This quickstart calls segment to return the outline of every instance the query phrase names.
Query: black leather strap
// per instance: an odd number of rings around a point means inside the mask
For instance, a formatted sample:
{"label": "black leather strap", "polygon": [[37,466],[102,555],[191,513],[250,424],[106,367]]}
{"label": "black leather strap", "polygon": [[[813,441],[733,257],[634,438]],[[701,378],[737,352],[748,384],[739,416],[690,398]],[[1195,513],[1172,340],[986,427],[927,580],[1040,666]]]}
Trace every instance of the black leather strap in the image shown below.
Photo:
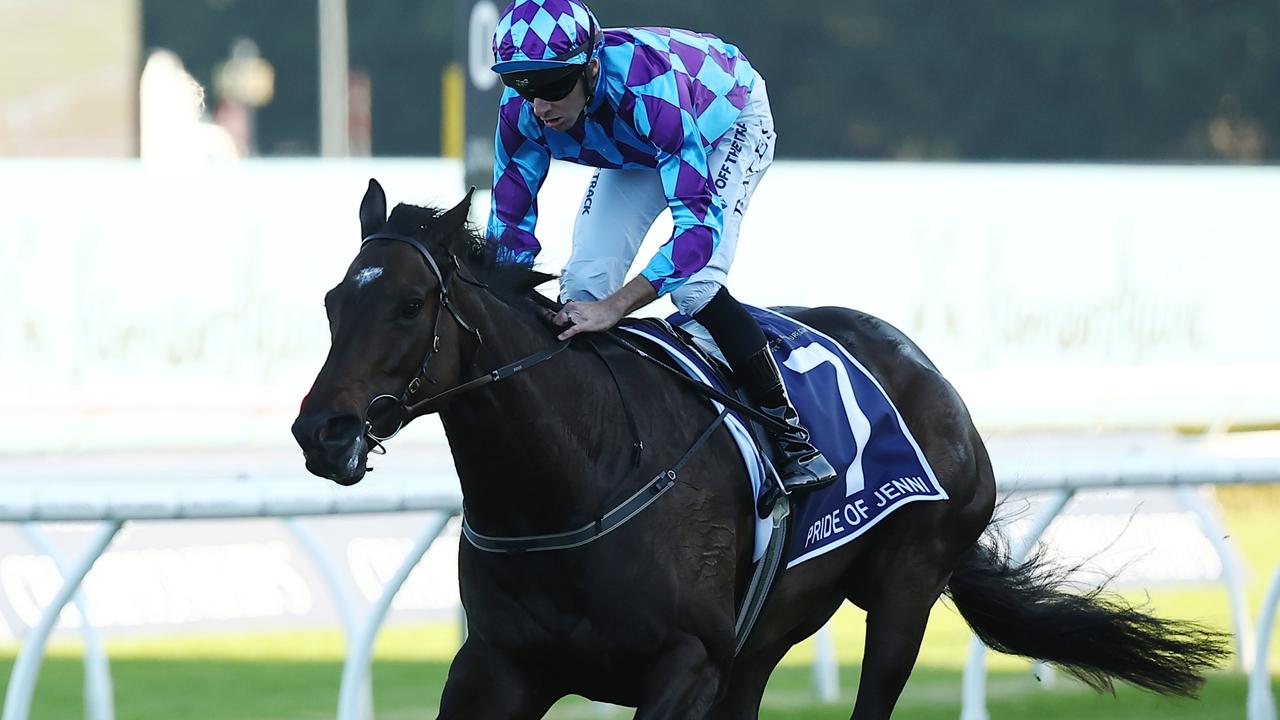
{"label": "black leather strap", "polygon": [[644,445],[639,435],[638,427],[633,414],[627,402],[620,380],[608,360],[588,333],[585,336],[591,349],[606,367],[617,390],[627,425],[633,441],[633,449],[632,464],[634,468],[640,467]]}
{"label": "black leather strap", "polygon": [[448,398],[506,378],[553,358],[569,347],[573,341],[572,337],[569,341],[563,341],[552,347],[537,352],[445,391],[405,407],[406,422],[434,410],[431,406],[441,402]]}
{"label": "black leather strap", "polygon": [[680,472],[723,422],[727,414],[727,409],[715,418],[674,466],[658,474],[648,483],[630,497],[589,524],[572,531],[545,535],[505,537],[484,535],[475,531],[467,521],[464,510],[462,528],[462,534],[473,546],[482,551],[498,553],[517,553],[562,550],[584,546],[620,527],[644,510],[674,486]]}

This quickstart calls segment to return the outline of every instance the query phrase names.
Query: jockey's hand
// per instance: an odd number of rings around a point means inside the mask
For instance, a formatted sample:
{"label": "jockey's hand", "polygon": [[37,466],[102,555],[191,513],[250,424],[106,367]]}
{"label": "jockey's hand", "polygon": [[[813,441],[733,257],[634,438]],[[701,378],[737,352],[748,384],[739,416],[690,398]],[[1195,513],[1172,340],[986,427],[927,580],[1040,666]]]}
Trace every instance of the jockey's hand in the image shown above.
{"label": "jockey's hand", "polygon": [[554,322],[561,326],[569,325],[567,329],[558,336],[558,340],[567,340],[581,332],[595,332],[607,330],[615,326],[625,314],[626,309],[610,298],[599,301],[572,301],[566,304],[555,317]]}
{"label": "jockey's hand", "polygon": [[572,301],[566,304],[554,318],[555,325],[570,326],[558,336],[561,341],[566,340],[581,332],[595,332],[607,330],[615,326],[625,315],[650,303],[659,296],[651,284],[642,276],[637,276],[609,296],[599,301]]}

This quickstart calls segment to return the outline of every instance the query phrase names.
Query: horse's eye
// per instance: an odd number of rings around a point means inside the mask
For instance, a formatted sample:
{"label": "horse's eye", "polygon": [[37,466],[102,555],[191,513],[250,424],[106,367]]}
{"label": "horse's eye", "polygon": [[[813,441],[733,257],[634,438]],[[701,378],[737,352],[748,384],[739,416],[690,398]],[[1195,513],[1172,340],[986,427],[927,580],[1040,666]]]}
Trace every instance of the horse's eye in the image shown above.
{"label": "horse's eye", "polygon": [[421,312],[423,308],[423,302],[418,299],[414,299],[405,302],[400,309],[401,317],[405,319],[412,319],[418,316]]}

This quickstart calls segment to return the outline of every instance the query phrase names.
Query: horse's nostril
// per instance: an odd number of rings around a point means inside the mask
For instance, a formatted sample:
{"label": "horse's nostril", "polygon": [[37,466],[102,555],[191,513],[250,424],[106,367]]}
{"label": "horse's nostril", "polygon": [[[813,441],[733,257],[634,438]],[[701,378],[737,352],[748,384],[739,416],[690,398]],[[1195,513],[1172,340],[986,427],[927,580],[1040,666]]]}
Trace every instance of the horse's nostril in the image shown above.
{"label": "horse's nostril", "polygon": [[318,439],[321,445],[330,448],[342,449],[348,446],[360,435],[361,425],[359,417],[353,414],[330,417],[318,430]]}

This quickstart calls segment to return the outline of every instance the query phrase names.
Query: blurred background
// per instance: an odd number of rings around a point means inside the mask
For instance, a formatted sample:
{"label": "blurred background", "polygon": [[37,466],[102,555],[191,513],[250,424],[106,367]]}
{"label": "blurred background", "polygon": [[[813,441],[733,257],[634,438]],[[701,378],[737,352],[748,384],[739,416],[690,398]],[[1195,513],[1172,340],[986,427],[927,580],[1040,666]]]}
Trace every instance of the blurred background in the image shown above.
{"label": "blurred background", "polygon": [[[759,3],[601,2],[592,5],[605,25],[669,25],[715,32],[740,46],[769,81],[777,125],[786,140],[779,157],[794,159],[1256,163],[1276,159],[1280,114],[1273,97],[1280,61],[1276,38],[1280,23],[1273,3],[1163,0],[1135,5],[1085,0],[1065,9],[1048,2],[991,1],[975,5],[816,0],[796,6]],[[182,67],[205,90],[205,118],[228,132],[240,157],[309,157],[323,153],[320,68],[326,46],[322,11],[335,2],[106,0],[97,2],[11,0],[5,3],[4,155],[21,157],[136,157],[139,151],[138,94],[144,68],[153,60]],[[382,157],[437,157],[450,154],[442,105],[451,65],[464,59],[465,41],[456,0],[372,0],[350,8],[344,22],[350,109],[349,154]],[[254,109],[248,125],[237,105]]]}
{"label": "blurred background", "polygon": [[[1168,491],[1102,490],[1075,498],[1046,541],[1064,559],[1088,557],[1163,614],[1200,618],[1227,631],[1245,622],[1251,650],[1269,580],[1280,564],[1280,494],[1273,483],[1225,483],[1238,460],[1280,464],[1280,296],[1275,292],[1280,181],[1280,5],[1270,0],[1113,2],[853,0],[789,3],[597,0],[590,5],[605,26],[664,25],[714,33],[739,46],[767,81],[778,134],[777,160],[753,202],[734,269],[734,294],[753,305],[843,305],[873,312],[908,332],[960,389],[1010,484],[1043,471],[1131,464],[1177,476],[1180,458],[1194,457],[1219,484],[1195,491],[1208,521]],[[485,224],[498,87],[488,44],[502,4],[486,0],[0,0],[0,524],[0,672],[7,676],[113,491],[160,498],[188,487],[331,487],[306,475],[288,427],[329,346],[322,299],[358,249],[358,204],[369,177],[379,178],[392,201],[451,207],[470,183],[480,188],[471,221]],[[277,520],[164,520],[127,523],[85,581],[84,608],[63,611],[36,687],[32,718],[94,717],[82,643],[87,627],[105,634],[115,716],[298,719],[334,715],[344,652],[342,610],[298,533]],[[431,716],[458,636],[455,525],[448,525],[397,596],[375,653],[372,704],[380,718]],[[1245,653],[1191,704],[1131,694],[1099,698],[1014,660],[991,658],[990,717],[1240,717],[1246,704]],[[848,717],[861,647],[861,612],[844,608],[823,643],[798,646],[769,689],[766,717]],[[397,513],[308,520],[356,608],[371,608],[431,513]],[[967,637],[959,618],[940,604],[900,716],[958,717]],[[458,492],[440,423],[424,417],[396,439],[365,485]],[[541,265],[554,273],[568,256],[571,225],[590,170],[557,162],[540,197]],[[611,709],[566,701],[555,717],[621,717]],[[810,676],[814,657],[835,657],[836,690]],[[34,523],[51,506],[75,507],[86,522]],[[646,240],[645,258],[671,231],[663,217]],[[1025,517],[1043,500],[1019,495],[1008,506]]]}

